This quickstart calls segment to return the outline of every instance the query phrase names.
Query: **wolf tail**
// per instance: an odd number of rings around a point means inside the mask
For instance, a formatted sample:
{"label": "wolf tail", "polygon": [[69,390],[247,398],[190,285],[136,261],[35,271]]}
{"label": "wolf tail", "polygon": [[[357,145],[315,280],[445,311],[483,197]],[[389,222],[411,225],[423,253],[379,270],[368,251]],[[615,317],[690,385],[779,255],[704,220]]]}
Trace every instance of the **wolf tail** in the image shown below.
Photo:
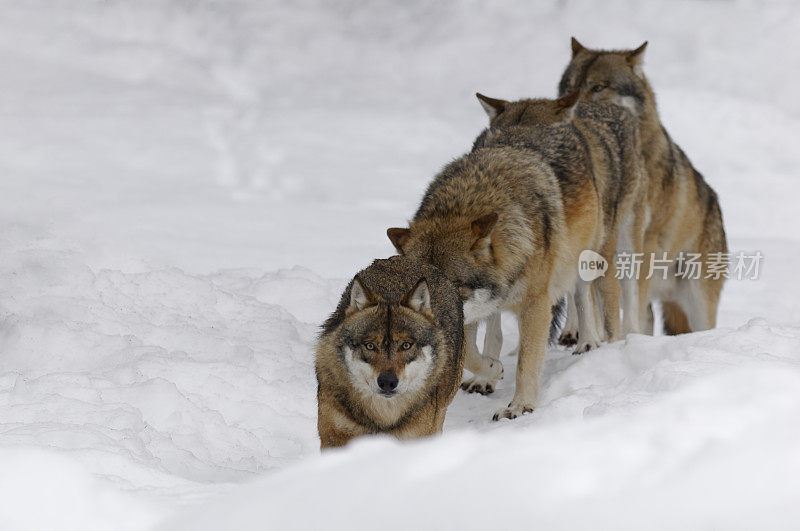
{"label": "wolf tail", "polygon": [[663,301],[662,306],[664,333],[667,335],[677,335],[691,332],[687,317],[683,310],[675,302]]}
{"label": "wolf tail", "polygon": [[566,313],[566,298],[563,298],[550,308],[552,316],[549,333],[548,345],[552,346],[556,344],[565,321]]}

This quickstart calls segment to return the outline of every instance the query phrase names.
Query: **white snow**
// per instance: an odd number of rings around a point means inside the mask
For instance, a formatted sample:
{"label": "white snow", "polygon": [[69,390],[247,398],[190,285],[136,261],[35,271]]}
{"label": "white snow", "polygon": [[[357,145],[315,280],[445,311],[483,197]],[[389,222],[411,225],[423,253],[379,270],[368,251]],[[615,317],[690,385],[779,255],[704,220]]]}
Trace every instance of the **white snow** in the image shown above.
{"label": "white snow", "polygon": [[[39,0],[0,7],[0,529],[168,529],[439,528],[788,529],[800,526],[800,237],[795,221],[800,189],[799,7],[793,2],[458,2],[375,2],[159,0],[72,3]],[[764,253],[760,279],[727,282],[716,330],[679,337],[633,337],[578,357],[552,348],[544,369],[541,405],[532,415],[493,424],[489,416],[513,396],[514,356],[503,356],[507,375],[490,398],[460,393],[450,409],[443,437],[408,444],[377,437],[319,456],[312,351],[320,323],[331,312],[349,278],[373,259],[393,254],[384,229],[405,224],[437,169],[466,150],[487,120],[473,92],[506,99],[553,95],[574,34],[588,46],[629,47],[649,39],[645,70],[656,90],[664,124],[719,194],[732,250]],[[505,317],[506,354],[516,347],[515,322]]]}

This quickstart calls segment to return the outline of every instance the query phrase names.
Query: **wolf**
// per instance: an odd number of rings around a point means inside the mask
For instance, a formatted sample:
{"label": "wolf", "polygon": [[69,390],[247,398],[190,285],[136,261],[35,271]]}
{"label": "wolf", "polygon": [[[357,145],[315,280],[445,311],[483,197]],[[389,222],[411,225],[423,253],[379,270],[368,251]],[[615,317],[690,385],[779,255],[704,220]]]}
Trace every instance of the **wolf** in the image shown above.
{"label": "wolf", "polygon": [[[586,48],[572,37],[572,57],[559,82],[559,95],[564,96],[579,90],[583,100],[611,103],[627,108],[638,120],[648,185],[649,220],[645,229],[643,274],[640,274],[639,291],[640,326],[651,334],[653,329],[651,301],[661,300],[664,311],[664,328],[666,333],[673,334],[709,329],[716,326],[717,310],[725,276],[713,273],[709,265],[716,262],[726,268],[728,248],[718,197],[681,149],[670,137],[660,120],[653,90],[643,71],[643,59],[647,42],[632,50],[598,50]],[[687,277],[680,264],[681,256],[697,256],[701,265],[697,278]],[[667,265],[667,274],[648,276],[654,265],[654,256]]]}
{"label": "wolf", "polygon": [[447,408],[459,388],[464,363],[463,310],[459,292],[443,273],[431,265],[408,258],[396,256],[377,260],[356,275],[346,288],[336,309],[324,324],[316,351],[316,373],[318,384],[318,430],[322,448],[342,446],[355,437],[368,434],[387,433],[402,439],[432,435],[441,431]]}
{"label": "wolf", "polygon": [[[595,200],[599,201],[601,207],[603,198],[598,187],[599,179],[595,176],[596,170],[590,147],[591,143],[585,134],[572,123],[535,124],[535,126],[510,125],[505,127],[489,127],[476,140],[472,149],[504,145],[533,150],[543,155],[555,171],[561,182],[584,179],[589,180],[596,194]],[[601,277],[596,283],[577,278],[575,288],[566,294],[574,301],[580,338],[573,353],[580,354],[598,346],[602,338],[602,325],[600,321],[606,314],[614,327],[611,333],[614,341],[619,334],[619,286],[613,274]],[[608,256],[613,254],[613,249],[606,250],[608,237],[602,219],[596,229],[592,247],[585,248],[598,253],[603,252]],[[593,295],[592,287],[597,287],[603,307],[599,311],[595,309],[597,305]],[[580,206],[580,198],[567,197],[567,201],[577,201],[576,206]],[[572,294],[580,295],[581,300],[577,300]],[[575,262],[572,266],[577,269],[579,263]]]}
{"label": "wolf", "polygon": [[[576,91],[558,99],[526,99],[513,102],[475,94],[490,119],[490,128],[500,128],[512,126],[535,126],[545,124],[572,123],[586,140],[592,162],[592,176],[596,184],[603,208],[604,241],[600,253],[610,266],[597,285],[599,289],[597,294],[602,303],[603,327],[607,341],[614,341],[620,338],[619,301],[620,284],[615,278],[615,251],[643,252],[643,240],[647,213],[646,202],[646,174],[636,119],[625,109],[612,104],[579,101],[580,92]],[[623,318],[621,329],[622,336],[639,332],[639,318],[637,284],[635,279],[624,278],[622,282]],[[559,342],[563,344],[575,344],[577,340],[578,318],[574,299],[569,295],[567,321]]]}
{"label": "wolf", "polygon": [[[431,182],[408,228],[389,228],[386,233],[399,253],[435,265],[459,288],[464,307],[465,324],[469,325],[492,316],[502,309],[513,311],[518,318],[520,340],[514,397],[508,406],[495,412],[493,419],[512,418],[533,411],[538,396],[539,376],[545,356],[552,316],[551,309],[576,285],[578,257],[581,251],[595,246],[602,228],[600,206],[588,165],[588,152],[583,151],[577,138],[562,130],[563,137],[551,139],[550,150],[527,147],[527,128],[520,128],[495,144],[492,137],[507,135],[498,131],[482,135],[486,144],[448,164]],[[478,376],[494,369],[486,365],[500,362],[474,356],[467,348],[464,367]],[[585,302],[587,290],[583,289],[577,300]],[[510,140],[514,134],[519,135],[518,143]]]}

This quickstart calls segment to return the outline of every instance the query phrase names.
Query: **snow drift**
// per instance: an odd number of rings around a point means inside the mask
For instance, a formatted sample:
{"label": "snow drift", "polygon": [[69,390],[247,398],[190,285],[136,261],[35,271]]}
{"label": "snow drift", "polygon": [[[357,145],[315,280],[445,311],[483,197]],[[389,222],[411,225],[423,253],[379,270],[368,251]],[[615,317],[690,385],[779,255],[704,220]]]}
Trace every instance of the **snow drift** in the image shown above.
{"label": "snow drift", "polygon": [[642,336],[629,340],[625,346],[576,361],[549,379],[549,402],[514,430],[502,426],[483,434],[467,431],[453,431],[435,441],[403,445],[387,440],[365,442],[242,487],[211,506],[165,525],[163,529],[312,529],[316,528],[449,529],[453,528],[546,529],[666,529],[689,528],[750,529],[755,526],[773,529],[793,529],[800,517],[797,501],[800,464],[796,450],[800,437],[800,358],[797,354],[798,332],[792,329],[771,329],[762,323],[752,323],[735,331],[718,331],[676,341],[660,338],[658,348],[645,348]]}

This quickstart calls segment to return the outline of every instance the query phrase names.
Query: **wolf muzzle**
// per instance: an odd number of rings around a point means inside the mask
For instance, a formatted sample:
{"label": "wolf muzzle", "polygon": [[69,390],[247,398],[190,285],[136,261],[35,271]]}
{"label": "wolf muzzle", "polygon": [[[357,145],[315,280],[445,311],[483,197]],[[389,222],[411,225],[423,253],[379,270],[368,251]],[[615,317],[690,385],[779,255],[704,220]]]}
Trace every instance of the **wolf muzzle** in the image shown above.
{"label": "wolf muzzle", "polygon": [[377,377],[377,382],[382,394],[389,395],[394,394],[395,390],[398,385],[399,380],[397,376],[394,372],[383,372]]}

